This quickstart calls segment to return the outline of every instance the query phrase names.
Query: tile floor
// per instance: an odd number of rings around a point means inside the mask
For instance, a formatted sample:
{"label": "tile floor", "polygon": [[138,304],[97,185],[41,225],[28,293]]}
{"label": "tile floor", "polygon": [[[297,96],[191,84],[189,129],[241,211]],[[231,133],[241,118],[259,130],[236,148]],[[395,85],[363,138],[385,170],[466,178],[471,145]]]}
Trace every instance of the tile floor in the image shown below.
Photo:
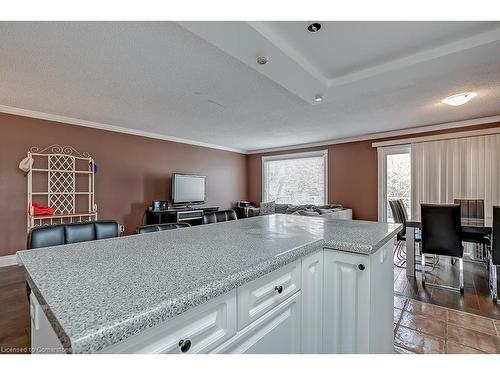
{"label": "tile floor", "polygon": [[500,354],[500,320],[493,319],[424,302],[402,296],[394,296],[394,352],[400,354],[483,354],[487,353]]}
{"label": "tile floor", "polygon": [[[437,288],[428,287],[424,287],[421,282],[421,272],[418,270],[415,278],[411,277],[407,277],[405,269],[396,267],[394,269],[394,290],[395,294],[452,309],[463,311],[490,318],[500,320],[500,305],[493,303],[490,294],[488,283],[488,271],[485,264],[476,262],[464,261],[464,275],[465,293],[462,295],[456,292]],[[426,272],[429,283],[435,283],[447,285],[458,285],[458,265],[452,266],[449,258],[443,257],[434,269]]]}

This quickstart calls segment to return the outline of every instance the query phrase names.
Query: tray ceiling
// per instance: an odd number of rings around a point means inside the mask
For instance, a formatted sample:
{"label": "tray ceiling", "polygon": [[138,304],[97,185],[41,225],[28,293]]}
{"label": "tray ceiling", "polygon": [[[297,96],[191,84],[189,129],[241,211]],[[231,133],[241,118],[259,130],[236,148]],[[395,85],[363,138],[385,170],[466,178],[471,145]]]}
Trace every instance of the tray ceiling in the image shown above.
{"label": "tray ceiling", "polygon": [[[119,127],[134,131],[173,137],[245,151],[273,148],[496,115],[500,112],[500,22],[324,22],[319,33],[311,34],[306,29],[308,22],[0,22],[0,105],[36,111]],[[452,108],[441,103],[443,97],[463,91],[476,91],[479,96],[466,105]],[[265,66],[256,63],[257,56],[266,56],[270,60]],[[324,96],[324,102],[315,105],[312,100],[317,93]]]}

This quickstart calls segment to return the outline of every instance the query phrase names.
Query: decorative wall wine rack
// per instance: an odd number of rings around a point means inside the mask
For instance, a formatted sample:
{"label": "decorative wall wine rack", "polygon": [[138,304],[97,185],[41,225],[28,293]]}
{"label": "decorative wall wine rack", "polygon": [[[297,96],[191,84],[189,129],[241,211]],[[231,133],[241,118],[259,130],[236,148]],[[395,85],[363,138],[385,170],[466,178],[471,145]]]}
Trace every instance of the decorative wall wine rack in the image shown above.
{"label": "decorative wall wine rack", "polygon": [[[30,168],[27,174],[28,194],[27,231],[36,226],[97,220],[97,206],[95,202],[94,179],[94,172],[95,166],[93,158],[86,152],[80,153],[71,146],[63,146],[55,144],[41,150],[37,147],[30,148],[27,155]],[[54,215],[35,216],[32,202],[37,202],[52,207],[54,211]]]}

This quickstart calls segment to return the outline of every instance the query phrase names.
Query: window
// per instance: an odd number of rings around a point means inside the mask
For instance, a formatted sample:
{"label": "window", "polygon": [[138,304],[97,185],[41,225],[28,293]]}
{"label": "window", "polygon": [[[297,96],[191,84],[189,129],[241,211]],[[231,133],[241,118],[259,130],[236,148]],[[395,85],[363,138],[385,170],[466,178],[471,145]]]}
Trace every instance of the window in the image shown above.
{"label": "window", "polygon": [[389,200],[402,199],[408,215],[411,213],[411,154],[409,145],[401,145],[403,146],[383,147],[379,148],[379,220],[386,222],[395,222],[389,204]]}
{"label": "window", "polygon": [[278,203],[324,205],[327,201],[327,150],[322,151],[263,157],[262,159],[263,187],[263,201],[274,201]]}

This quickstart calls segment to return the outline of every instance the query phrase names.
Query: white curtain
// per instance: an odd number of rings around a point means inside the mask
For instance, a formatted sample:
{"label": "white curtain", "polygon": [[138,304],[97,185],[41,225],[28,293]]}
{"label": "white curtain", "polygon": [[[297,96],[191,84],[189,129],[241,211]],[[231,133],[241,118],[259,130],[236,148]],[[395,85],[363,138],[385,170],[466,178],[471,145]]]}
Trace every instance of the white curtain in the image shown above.
{"label": "white curtain", "polygon": [[471,199],[485,199],[485,216],[490,219],[492,215],[492,206],[500,204],[500,134],[418,143],[411,144],[412,174],[412,217],[420,217],[420,203],[453,203],[454,198]]}

